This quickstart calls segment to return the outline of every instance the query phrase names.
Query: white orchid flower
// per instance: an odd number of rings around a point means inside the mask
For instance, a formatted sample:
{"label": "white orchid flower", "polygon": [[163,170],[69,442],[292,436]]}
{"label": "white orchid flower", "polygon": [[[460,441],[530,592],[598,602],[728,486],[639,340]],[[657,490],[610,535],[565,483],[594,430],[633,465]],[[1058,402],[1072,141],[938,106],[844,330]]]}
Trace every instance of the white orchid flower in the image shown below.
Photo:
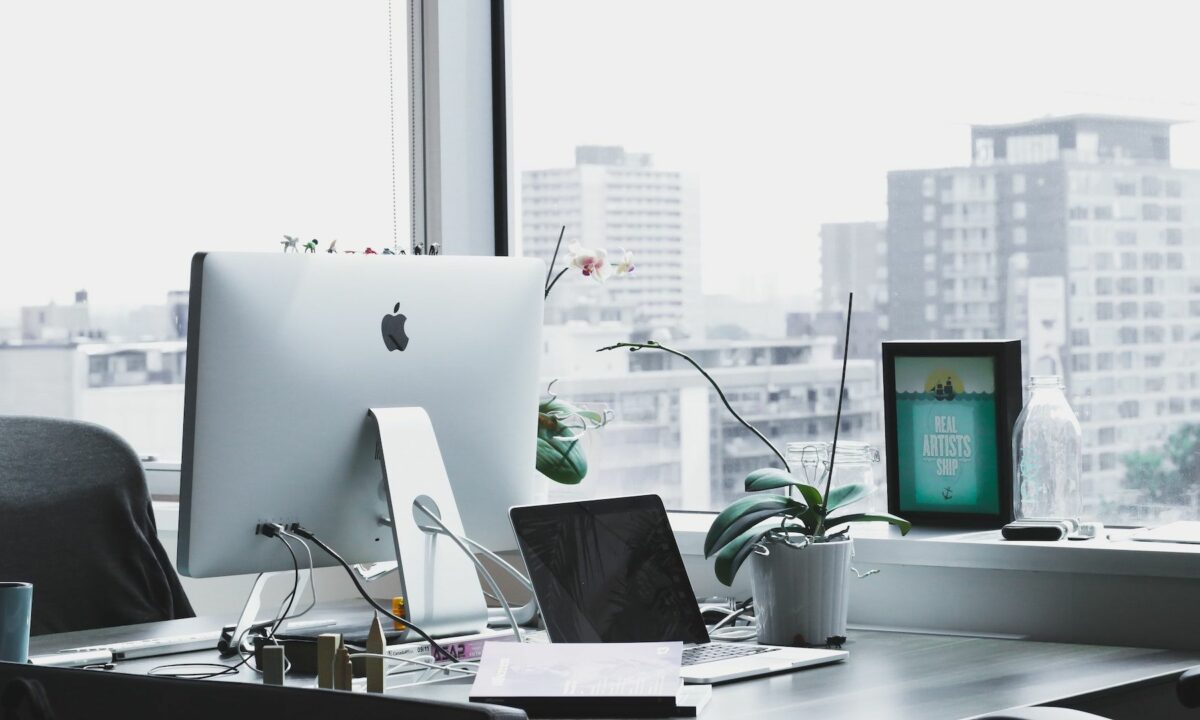
{"label": "white orchid flower", "polygon": [[606,261],[606,251],[602,249],[593,249],[584,248],[578,243],[573,243],[569,248],[571,266],[581,269],[584,276],[595,278],[598,282],[602,282],[611,274],[611,270]]}
{"label": "white orchid flower", "polygon": [[620,256],[620,260],[615,267],[614,274],[619,276],[630,273],[634,270],[633,257],[632,252],[621,249],[619,250]]}

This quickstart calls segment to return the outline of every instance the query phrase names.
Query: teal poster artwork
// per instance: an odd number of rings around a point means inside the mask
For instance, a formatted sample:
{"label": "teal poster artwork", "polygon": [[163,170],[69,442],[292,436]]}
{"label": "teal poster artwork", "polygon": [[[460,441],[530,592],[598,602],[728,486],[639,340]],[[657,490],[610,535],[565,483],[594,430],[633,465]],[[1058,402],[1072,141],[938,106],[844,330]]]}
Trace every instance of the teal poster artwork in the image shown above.
{"label": "teal poster artwork", "polygon": [[996,420],[995,365],[991,357],[897,357],[895,361],[896,416],[900,507],[911,510],[995,514],[999,508]]}

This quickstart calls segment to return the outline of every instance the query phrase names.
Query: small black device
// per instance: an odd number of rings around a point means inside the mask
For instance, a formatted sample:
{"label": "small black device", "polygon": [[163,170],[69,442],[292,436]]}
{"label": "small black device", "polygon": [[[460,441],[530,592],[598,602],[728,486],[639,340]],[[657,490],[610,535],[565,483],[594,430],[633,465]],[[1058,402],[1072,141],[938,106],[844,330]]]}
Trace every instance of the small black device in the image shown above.
{"label": "small black device", "polygon": [[1005,540],[1016,541],[1059,541],[1068,537],[1072,531],[1070,523],[1063,521],[1044,520],[1038,521],[1023,521],[1019,520],[1004,526],[1001,531],[1002,536]]}

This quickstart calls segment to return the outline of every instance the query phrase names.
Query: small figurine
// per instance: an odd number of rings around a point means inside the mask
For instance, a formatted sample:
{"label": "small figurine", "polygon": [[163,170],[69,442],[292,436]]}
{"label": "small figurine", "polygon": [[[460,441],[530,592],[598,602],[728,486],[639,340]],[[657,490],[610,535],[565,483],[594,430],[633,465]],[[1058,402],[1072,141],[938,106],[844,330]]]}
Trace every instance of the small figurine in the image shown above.
{"label": "small figurine", "polygon": [[342,251],[342,254],[356,254],[356,251],[350,250],[345,250],[347,251]]}
{"label": "small figurine", "polygon": [[383,255],[395,255],[391,248],[385,248],[381,251]]}
{"label": "small figurine", "polygon": [[373,255],[378,254],[377,252],[370,247],[368,247],[364,250],[364,254],[369,255]]}
{"label": "small figurine", "polygon": [[336,253],[336,248],[337,240],[336,238],[332,240],[331,245],[327,248],[326,252],[330,254]]}
{"label": "small figurine", "polygon": [[[384,660],[380,658],[367,658],[365,664],[366,668],[367,692],[372,693],[383,693],[385,689],[385,673]],[[369,629],[366,647],[368,653],[382,655],[386,654],[386,638],[378,616],[376,615],[373,619]]]}
{"label": "small figurine", "polygon": [[303,245],[305,253],[316,253],[316,247],[319,243],[318,239],[313,239]]}
{"label": "small figurine", "polygon": [[285,239],[281,244],[285,253],[289,251],[294,252],[298,252],[297,246],[300,238],[287,235],[282,235]]}

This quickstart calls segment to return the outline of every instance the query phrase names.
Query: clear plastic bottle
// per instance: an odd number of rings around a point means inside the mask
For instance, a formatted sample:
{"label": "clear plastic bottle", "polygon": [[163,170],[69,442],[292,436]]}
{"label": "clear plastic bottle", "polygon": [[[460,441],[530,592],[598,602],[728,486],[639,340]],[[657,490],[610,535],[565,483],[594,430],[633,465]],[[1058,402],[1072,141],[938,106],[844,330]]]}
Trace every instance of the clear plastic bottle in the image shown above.
{"label": "clear plastic bottle", "polygon": [[1016,479],[1013,501],[1015,518],[1080,518],[1082,511],[1081,483],[1082,463],[1082,437],[1080,425],[1063,392],[1064,387],[1058,375],[1030,377],[1028,401],[1017,419],[1013,433],[1013,468]]}

